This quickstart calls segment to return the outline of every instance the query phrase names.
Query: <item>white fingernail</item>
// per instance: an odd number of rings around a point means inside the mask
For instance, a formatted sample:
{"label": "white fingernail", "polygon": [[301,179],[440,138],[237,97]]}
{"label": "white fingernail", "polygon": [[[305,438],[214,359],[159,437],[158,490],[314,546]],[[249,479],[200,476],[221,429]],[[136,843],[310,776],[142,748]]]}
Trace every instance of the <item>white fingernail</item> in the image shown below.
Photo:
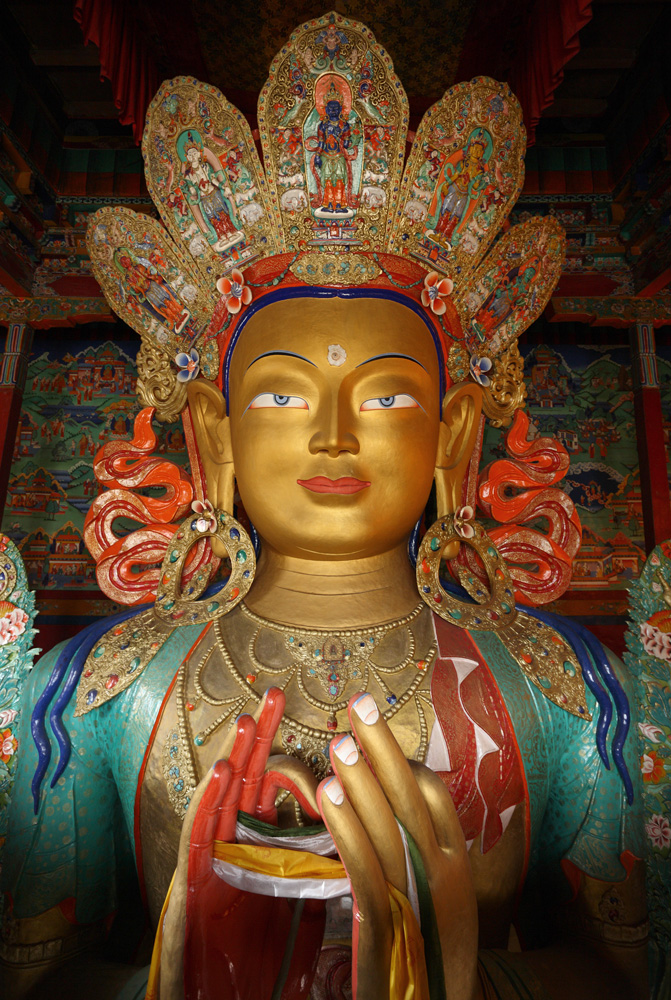
{"label": "white fingernail", "polygon": [[353,765],[358,759],[358,753],[356,745],[351,735],[346,735],[340,739],[333,749],[335,754],[341,762],[347,765]]}
{"label": "white fingernail", "polygon": [[379,711],[372,695],[368,694],[364,694],[355,702],[352,707],[359,717],[366,725],[370,725],[376,722],[379,717]]}
{"label": "white fingernail", "polygon": [[341,785],[337,778],[332,778],[323,786],[323,790],[334,805],[338,806],[343,803],[345,796]]}

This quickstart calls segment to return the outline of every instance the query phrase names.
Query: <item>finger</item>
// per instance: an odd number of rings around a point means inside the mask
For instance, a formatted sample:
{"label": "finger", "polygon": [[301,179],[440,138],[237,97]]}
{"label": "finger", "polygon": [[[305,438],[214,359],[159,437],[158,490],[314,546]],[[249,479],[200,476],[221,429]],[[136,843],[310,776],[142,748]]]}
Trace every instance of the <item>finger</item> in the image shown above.
{"label": "finger", "polygon": [[446,856],[467,857],[467,845],[452,797],[447,787],[436,773],[421,763],[410,760],[410,767],[430,816],[438,845]]}
{"label": "finger", "polygon": [[[222,739],[216,746],[216,751],[214,755],[214,760],[223,759],[229,759],[237,734],[237,718],[234,723],[226,730]],[[266,692],[261,700],[252,714],[253,720],[257,723],[265,705],[268,692]]]}
{"label": "finger", "polygon": [[273,687],[265,693],[256,729],[256,736],[243,781],[243,787],[239,806],[240,810],[251,814],[255,812],[259,796],[261,783],[272,744],[283,715],[286,702],[285,695],[280,689]]}
{"label": "finger", "polygon": [[332,776],[319,784],[317,791],[317,801],[324,821],[332,837],[350,881],[354,903],[353,950],[355,957],[352,974],[352,992],[355,997],[367,998],[387,996],[389,991],[389,974],[393,929],[388,892],[381,867],[368,837],[352,806],[347,799],[338,778]]}
{"label": "finger", "polygon": [[[411,762],[411,769],[427,806],[438,844],[447,863],[429,873],[429,884],[433,899],[437,930],[441,945],[444,975],[449,974],[455,990],[460,989],[465,996],[471,996],[476,982],[476,960],[478,941],[478,913],[470,861],[465,840],[450,793],[438,775],[417,762]],[[457,964],[448,964],[447,957],[456,954],[472,957]],[[449,896],[443,895],[441,872],[447,875]],[[445,899],[449,899],[449,905],[445,905]]]}
{"label": "finger", "polygon": [[350,721],[358,742],[381,786],[395,816],[414,840],[425,861],[429,861],[438,854],[439,850],[428,812],[407,760],[378,708],[372,695],[363,692],[349,700],[348,710]]}
{"label": "finger", "polygon": [[208,790],[222,801],[230,779],[230,771],[225,761],[219,761],[199,784],[192,795],[182,827],[176,867],[170,897],[163,924],[163,938],[161,954],[160,1000],[183,1000],[183,964],[188,891],[189,861],[191,837],[200,805]]}
{"label": "finger", "polygon": [[189,843],[188,880],[190,888],[197,889],[204,880],[210,876],[212,863],[212,845],[219,818],[219,812],[230,784],[231,772],[229,764],[224,760],[216,762],[210,773],[210,779],[200,800],[193,823]]}
{"label": "finger", "polygon": [[370,841],[381,866],[384,878],[404,894],[407,894],[407,882],[405,852],[398,825],[383,791],[358,749],[351,734],[341,734],[334,737],[329,748],[333,768]]}
{"label": "finger", "polygon": [[[370,694],[363,694],[350,700],[350,717],[355,734],[381,785],[395,815],[413,840],[420,854],[431,895],[441,949],[443,974],[455,986],[454,996],[470,996],[475,983],[477,960],[477,908],[467,853],[461,849],[464,834],[454,826],[452,817],[444,824],[444,842],[451,853],[448,858],[439,845],[431,817],[409,764]],[[456,953],[465,957],[456,970],[448,959]]]}
{"label": "finger", "polygon": [[307,765],[295,758],[282,755],[275,755],[268,758],[266,773],[263,779],[256,811],[256,817],[266,822],[274,822],[276,818],[275,802],[278,791],[283,789],[290,792],[311,820],[321,819],[316,797],[317,779]]}
{"label": "finger", "polygon": [[244,776],[253,746],[256,733],[256,723],[252,717],[246,714],[238,717],[235,724],[236,737],[228,759],[231,774],[229,786],[220,806],[216,834],[216,839],[224,841],[233,841],[235,837],[235,831]]}

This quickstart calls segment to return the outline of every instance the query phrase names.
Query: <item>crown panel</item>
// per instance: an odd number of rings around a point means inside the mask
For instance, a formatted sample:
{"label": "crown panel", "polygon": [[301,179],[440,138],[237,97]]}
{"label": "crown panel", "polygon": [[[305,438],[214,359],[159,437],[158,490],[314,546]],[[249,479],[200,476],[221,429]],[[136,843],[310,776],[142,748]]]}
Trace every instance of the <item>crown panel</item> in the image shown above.
{"label": "crown panel", "polygon": [[313,247],[381,249],[386,245],[388,224],[397,206],[408,122],[407,98],[390,58],[365,26],[334,13],[302,25],[277,55],[259,99],[258,115],[266,172],[279,202],[286,249],[297,251]]}
{"label": "crown panel", "polygon": [[467,287],[462,286],[456,294],[455,303],[464,319],[464,343],[471,356],[485,355],[495,357],[505,351],[542,313],[560,276],[565,250],[565,235],[559,223],[553,217],[535,217],[522,224],[510,228],[495,246],[481,266],[470,278]]}
{"label": "crown panel", "polygon": [[523,186],[526,137],[520,105],[506,84],[483,77],[454,86],[426,112],[417,132],[403,177],[399,210],[393,220],[389,241],[389,252],[411,254],[429,268],[448,275],[459,287],[482,258],[514,204]]}
{"label": "crown panel", "polygon": [[102,208],[92,216],[87,235],[87,244],[95,275],[110,305],[121,318],[141,335],[143,342],[149,344],[173,361],[178,353],[190,349],[206,329],[214,304],[198,273],[182,249],[176,246],[160,224],[149,217],[124,208]]}
{"label": "crown panel", "polygon": [[259,257],[282,251],[278,208],[269,189],[246,119],[216,88],[188,77],[178,77],[163,83],[148,110],[142,145],[148,189],[167,228],[176,241],[188,251],[209,287],[213,290],[217,280],[237,267],[246,266]]}

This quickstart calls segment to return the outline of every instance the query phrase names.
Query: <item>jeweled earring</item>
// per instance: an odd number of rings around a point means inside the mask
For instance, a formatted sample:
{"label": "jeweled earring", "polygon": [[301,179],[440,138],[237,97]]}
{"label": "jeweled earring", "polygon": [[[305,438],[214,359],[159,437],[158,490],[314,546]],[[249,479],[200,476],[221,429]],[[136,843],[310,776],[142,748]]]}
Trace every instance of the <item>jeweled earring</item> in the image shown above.
{"label": "jeweled earring", "polygon": [[[478,630],[496,630],[512,624],[516,616],[513,584],[506,564],[482,526],[475,521],[472,507],[463,507],[455,513],[439,518],[425,534],[420,545],[416,568],[416,577],[419,593],[430,608],[443,619],[462,628]],[[445,547],[456,540],[472,547],[481,559],[488,577],[489,595],[477,578],[467,571],[460,581],[476,603],[463,601],[445,589],[440,580],[440,564]]]}
{"label": "jeweled earring", "polygon": [[[213,509],[209,501],[195,501],[195,512],[181,523],[170,542],[163,562],[154,610],[159,617],[171,625],[188,625],[207,622],[230,612],[246,595],[253,582],[256,566],[254,547],[248,534],[239,522],[228,512]],[[184,594],[181,590],[181,579],[188,552],[200,538],[217,537],[225,547],[231,563],[231,572],[227,581],[217,590],[199,600],[208,583],[209,574],[202,568],[189,583]]]}

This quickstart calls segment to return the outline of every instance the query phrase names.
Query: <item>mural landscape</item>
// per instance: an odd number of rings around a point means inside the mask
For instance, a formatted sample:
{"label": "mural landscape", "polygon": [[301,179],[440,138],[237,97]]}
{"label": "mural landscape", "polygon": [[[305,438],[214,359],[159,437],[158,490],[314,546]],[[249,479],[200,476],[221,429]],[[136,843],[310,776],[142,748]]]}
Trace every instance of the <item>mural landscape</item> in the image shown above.
{"label": "mural landscape", "polygon": [[[639,576],[645,559],[642,505],[634,413],[634,400],[629,346],[613,347],[567,345],[561,347],[542,345],[522,345],[528,390],[527,405],[533,428],[537,434],[556,436],[570,454],[570,469],[562,485],[575,504],[582,522],[582,545],[574,564],[572,588],[624,588],[628,581]],[[671,352],[665,351],[658,358],[663,413],[671,415]],[[485,461],[505,454],[500,433],[488,428],[485,441]]]}
{"label": "mural landscape", "polygon": [[[95,565],[83,542],[84,515],[99,490],[93,471],[93,458],[100,446],[109,440],[130,438],[139,404],[135,394],[137,375],[134,359],[112,342],[76,343],[72,352],[50,346],[45,335],[37,335],[29,365],[2,529],[17,545],[23,557],[32,589],[96,590]],[[160,450],[169,454],[179,465],[188,463],[181,426],[157,426]]]}

